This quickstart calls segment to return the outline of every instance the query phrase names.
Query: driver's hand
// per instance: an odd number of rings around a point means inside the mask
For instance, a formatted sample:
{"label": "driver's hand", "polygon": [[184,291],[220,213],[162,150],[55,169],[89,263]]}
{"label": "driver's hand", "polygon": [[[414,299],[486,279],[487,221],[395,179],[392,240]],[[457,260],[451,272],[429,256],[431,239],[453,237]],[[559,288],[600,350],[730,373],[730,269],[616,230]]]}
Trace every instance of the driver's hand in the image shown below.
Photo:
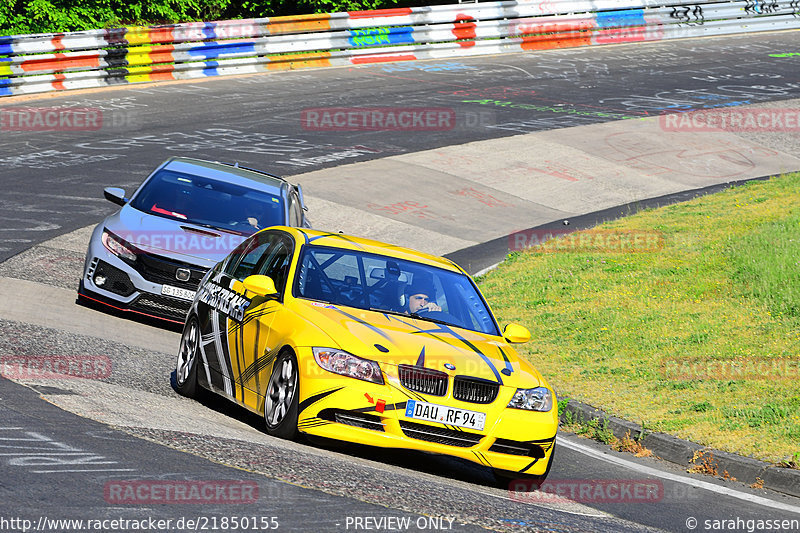
{"label": "driver's hand", "polygon": [[248,223],[253,227],[260,230],[257,218],[253,217],[248,217],[247,220]]}
{"label": "driver's hand", "polygon": [[435,312],[442,311],[441,307],[435,303],[431,302],[420,308],[420,311],[431,312]]}

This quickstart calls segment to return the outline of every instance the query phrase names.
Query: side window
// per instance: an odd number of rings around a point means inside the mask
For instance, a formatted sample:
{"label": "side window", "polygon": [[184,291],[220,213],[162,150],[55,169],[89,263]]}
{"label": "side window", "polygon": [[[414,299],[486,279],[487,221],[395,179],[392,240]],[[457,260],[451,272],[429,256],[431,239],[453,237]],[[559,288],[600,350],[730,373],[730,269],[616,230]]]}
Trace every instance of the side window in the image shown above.
{"label": "side window", "polygon": [[224,263],[224,273],[229,276],[233,276],[233,272],[238,265],[242,258],[253,244],[255,237],[254,236],[247,239],[237,246],[229,255]]}
{"label": "side window", "polygon": [[225,273],[232,277],[241,281],[253,273],[260,260],[271,244],[273,237],[268,234],[256,234],[245,242],[237,251],[228,264],[225,269]]}
{"label": "side window", "polygon": [[272,241],[271,247],[255,273],[269,276],[273,281],[279,293],[283,293],[286,284],[293,251],[291,240],[283,236],[275,235]]}

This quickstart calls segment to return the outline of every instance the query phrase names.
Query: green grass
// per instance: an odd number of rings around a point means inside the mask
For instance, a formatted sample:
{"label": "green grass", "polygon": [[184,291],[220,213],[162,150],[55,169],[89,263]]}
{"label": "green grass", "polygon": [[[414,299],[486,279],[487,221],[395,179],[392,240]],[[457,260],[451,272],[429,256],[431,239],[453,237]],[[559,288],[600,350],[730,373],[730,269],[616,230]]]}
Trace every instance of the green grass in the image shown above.
{"label": "green grass", "polygon": [[762,301],[767,305],[771,313],[779,316],[784,315],[796,318],[800,317],[800,238],[798,228],[800,228],[800,216],[792,216],[765,224],[740,239],[729,239],[728,252],[734,271],[734,277],[745,289],[745,293]]}
{"label": "green grass", "polygon": [[[601,247],[572,247],[551,243],[542,249],[511,253],[506,261],[479,281],[501,322],[518,322],[532,330],[532,341],[518,348],[547,378],[559,393],[604,409],[610,413],[645,425],[649,430],[662,431],[706,445],[775,462],[786,461],[800,450],[800,374],[767,372],[738,375],[718,370],[728,365],[788,364],[796,370],[800,351],[800,173],[761,182],[756,182],[688,202],[643,212],[597,227],[594,235],[609,231],[660,236],[659,247],[624,253]],[[679,377],[666,369],[696,365],[705,373]]]}

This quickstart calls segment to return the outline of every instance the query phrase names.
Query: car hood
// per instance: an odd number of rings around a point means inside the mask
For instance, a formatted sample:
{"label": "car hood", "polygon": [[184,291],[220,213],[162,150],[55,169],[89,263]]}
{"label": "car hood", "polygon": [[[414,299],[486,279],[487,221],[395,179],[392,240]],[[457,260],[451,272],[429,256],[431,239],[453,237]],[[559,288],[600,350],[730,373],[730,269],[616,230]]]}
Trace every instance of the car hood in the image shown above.
{"label": "car hood", "polygon": [[206,228],[145,213],[127,205],[117,213],[108,217],[104,222],[105,228],[143,251],[156,254],[191,263],[207,269],[224,259],[236,246],[245,240],[247,236]]}
{"label": "car hood", "polygon": [[502,338],[412,317],[302,300],[297,300],[300,310],[305,318],[326,333],[339,346],[331,346],[389,365],[405,364],[421,366],[446,372],[452,375],[466,375],[494,381],[511,387],[537,387],[542,383],[541,376],[527,361],[522,360]]}

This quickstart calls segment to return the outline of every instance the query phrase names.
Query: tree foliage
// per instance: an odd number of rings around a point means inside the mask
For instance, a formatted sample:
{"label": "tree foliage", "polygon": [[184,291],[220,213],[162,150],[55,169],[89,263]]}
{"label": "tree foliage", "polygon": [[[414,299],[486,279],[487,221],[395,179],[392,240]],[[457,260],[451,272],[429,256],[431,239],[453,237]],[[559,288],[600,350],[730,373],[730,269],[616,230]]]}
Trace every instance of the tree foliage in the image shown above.
{"label": "tree foliage", "polygon": [[426,2],[418,0],[247,0],[240,2],[229,0],[83,0],[79,2],[71,0],[0,0],[0,35],[14,35],[36,33],[51,33],[126,26],[164,24],[192,21],[266,17],[299,14],[365,10],[454,2],[450,0]]}

